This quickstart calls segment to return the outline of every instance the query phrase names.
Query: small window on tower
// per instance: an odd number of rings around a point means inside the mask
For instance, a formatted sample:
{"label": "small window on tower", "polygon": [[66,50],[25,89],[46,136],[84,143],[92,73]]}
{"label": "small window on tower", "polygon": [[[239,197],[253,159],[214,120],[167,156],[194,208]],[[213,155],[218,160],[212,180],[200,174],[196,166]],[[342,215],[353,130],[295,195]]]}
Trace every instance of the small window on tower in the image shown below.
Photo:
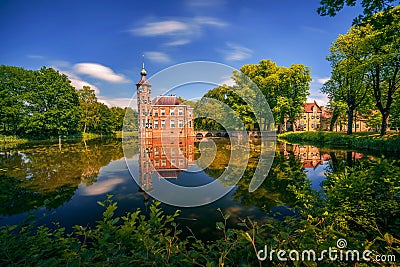
{"label": "small window on tower", "polygon": [[175,109],[173,108],[171,109],[170,110],[170,115],[173,116],[175,115]]}
{"label": "small window on tower", "polygon": [[166,114],[165,109],[161,109],[161,113],[160,111],[161,116],[167,115]]}

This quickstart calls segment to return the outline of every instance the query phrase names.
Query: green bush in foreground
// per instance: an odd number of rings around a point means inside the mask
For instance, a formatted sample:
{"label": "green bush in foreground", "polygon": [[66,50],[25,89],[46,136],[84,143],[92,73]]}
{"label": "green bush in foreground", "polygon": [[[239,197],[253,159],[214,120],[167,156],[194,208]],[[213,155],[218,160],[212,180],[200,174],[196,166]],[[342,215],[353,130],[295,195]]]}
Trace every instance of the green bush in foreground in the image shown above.
{"label": "green bush in foreground", "polygon": [[[298,215],[287,218],[283,221],[271,219],[261,225],[245,218],[236,229],[226,229],[229,216],[222,213],[222,221],[216,223],[216,228],[223,234],[222,238],[209,242],[204,242],[193,236],[182,239],[180,227],[174,220],[180,214],[167,215],[158,207],[160,202],[153,202],[148,219],[138,210],[120,217],[113,216],[118,205],[110,197],[99,204],[105,208],[102,220],[93,228],[75,226],[73,233],[68,233],[57,223],[53,229],[43,226],[36,228],[30,224],[17,226],[0,227],[0,265],[9,266],[238,266],[334,266],[397,266],[395,262],[375,262],[374,255],[395,255],[398,262],[400,255],[400,169],[398,161],[392,162],[383,159],[376,162],[360,164],[338,173],[330,173],[324,185],[324,194],[312,191],[307,183],[301,186],[288,185],[288,190],[294,192],[299,200],[299,205],[294,208]],[[337,249],[337,241],[340,237],[348,240],[346,249],[363,251],[367,249],[373,253],[369,261],[331,261],[327,255],[319,261],[321,250]],[[298,261],[279,261],[276,254],[279,249],[285,251],[287,258],[291,250],[300,251],[314,249],[317,254],[315,260],[306,258]],[[264,262],[257,259],[257,253],[266,246],[269,251]],[[269,253],[275,249],[275,253],[270,260]]]}

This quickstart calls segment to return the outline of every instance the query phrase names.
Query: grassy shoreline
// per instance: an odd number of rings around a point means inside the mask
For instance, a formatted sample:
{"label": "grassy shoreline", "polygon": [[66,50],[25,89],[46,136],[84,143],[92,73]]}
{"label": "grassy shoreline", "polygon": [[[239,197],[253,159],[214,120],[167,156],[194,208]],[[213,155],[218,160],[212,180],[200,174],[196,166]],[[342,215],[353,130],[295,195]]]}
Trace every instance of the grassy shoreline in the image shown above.
{"label": "grassy shoreline", "polygon": [[356,133],[352,135],[347,135],[346,133],[330,132],[324,132],[320,131],[318,132],[289,132],[278,135],[278,139],[292,143],[303,143],[336,147],[343,147],[355,149],[362,149],[375,151],[392,152],[400,152],[400,134],[390,134],[382,137],[374,133]]}

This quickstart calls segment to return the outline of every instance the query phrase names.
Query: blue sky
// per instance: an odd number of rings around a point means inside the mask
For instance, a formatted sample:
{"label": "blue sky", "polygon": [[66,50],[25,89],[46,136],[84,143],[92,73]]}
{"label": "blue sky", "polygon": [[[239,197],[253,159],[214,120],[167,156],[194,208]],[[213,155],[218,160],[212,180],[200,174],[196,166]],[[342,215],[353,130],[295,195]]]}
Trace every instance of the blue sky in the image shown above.
{"label": "blue sky", "polygon": [[[0,0],[0,64],[18,66],[30,69],[37,69],[43,66],[53,67],[68,75],[75,87],[80,88],[84,85],[89,85],[96,90],[99,99],[109,105],[126,106],[135,91],[135,83],[140,80],[142,54],[145,55],[146,69],[149,76],[175,64],[191,61],[212,61],[225,64],[238,69],[244,64],[256,63],[263,59],[270,59],[282,67],[297,63],[311,67],[313,80],[309,99],[325,104],[327,98],[318,92],[322,83],[329,77],[331,69],[325,58],[328,54],[330,45],[339,35],[346,33],[354,17],[361,13],[359,7],[345,8],[335,17],[320,17],[316,11],[319,5],[319,0],[283,0],[279,1],[265,0],[231,1],[225,0],[149,1],[110,1],[40,0],[22,1]],[[199,90],[198,85],[186,88],[185,98],[195,94],[194,90]]]}

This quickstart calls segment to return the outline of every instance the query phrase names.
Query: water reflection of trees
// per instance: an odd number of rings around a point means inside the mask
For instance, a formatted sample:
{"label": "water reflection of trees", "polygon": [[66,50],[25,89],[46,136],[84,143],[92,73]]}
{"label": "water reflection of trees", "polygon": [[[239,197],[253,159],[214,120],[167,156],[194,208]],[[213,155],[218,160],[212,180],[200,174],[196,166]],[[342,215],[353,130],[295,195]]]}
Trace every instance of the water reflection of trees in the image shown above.
{"label": "water reflection of trees", "polygon": [[[297,200],[294,194],[287,188],[290,186],[301,187],[305,184],[309,184],[305,170],[310,168],[314,169],[320,165],[327,163],[325,171],[329,172],[333,171],[338,172],[343,171],[346,166],[352,166],[355,161],[367,160],[371,159],[360,153],[348,151],[324,149],[313,146],[279,143],[277,147],[273,163],[267,177],[263,183],[255,192],[251,193],[248,190],[250,182],[257,167],[258,160],[261,152],[261,143],[257,142],[251,142],[249,160],[245,173],[238,183],[238,187],[234,195],[235,201],[240,201],[243,206],[247,207],[252,206],[256,206],[269,213],[274,207],[281,206],[295,207],[297,204]],[[218,148],[218,152],[216,157],[210,166],[204,170],[210,176],[217,178],[222,174],[229,163],[230,158],[230,142],[221,140],[217,142]]]}
{"label": "water reflection of trees", "polygon": [[122,158],[123,154],[121,142],[117,140],[94,140],[86,142],[71,142],[63,144],[60,149],[58,145],[44,144],[35,144],[29,143],[4,151],[0,155],[0,167],[1,199],[0,214],[7,215],[11,215],[21,213],[36,208],[44,206],[49,209],[58,207],[63,203],[71,198],[80,183],[84,183],[89,186],[96,181],[101,167],[109,164],[111,160],[116,160]]}

